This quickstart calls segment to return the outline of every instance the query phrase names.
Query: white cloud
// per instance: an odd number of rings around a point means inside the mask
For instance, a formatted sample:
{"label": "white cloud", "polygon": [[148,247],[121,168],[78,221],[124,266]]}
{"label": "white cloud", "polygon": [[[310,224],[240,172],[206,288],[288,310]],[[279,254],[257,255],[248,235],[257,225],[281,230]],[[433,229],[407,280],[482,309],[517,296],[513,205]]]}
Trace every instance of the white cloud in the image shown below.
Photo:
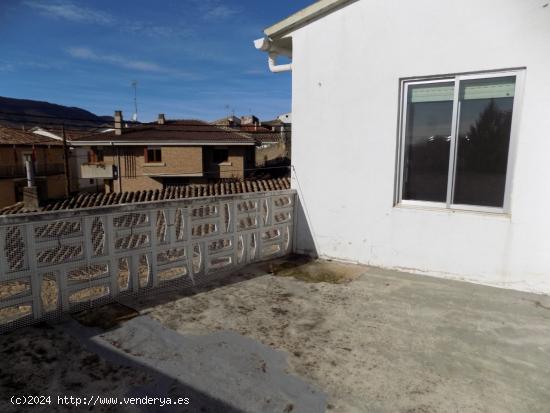
{"label": "white cloud", "polygon": [[154,73],[163,74],[181,77],[191,77],[192,75],[188,73],[172,68],[162,66],[156,63],[142,60],[138,60],[117,54],[112,54],[98,53],[87,47],[72,47],[67,49],[68,54],[77,59],[97,62],[101,62],[128,69]]}
{"label": "white cloud", "polygon": [[15,67],[14,65],[10,63],[6,63],[0,62],[0,72],[9,72],[14,71]]}
{"label": "white cloud", "polygon": [[191,0],[191,4],[193,4],[197,9],[201,16],[204,20],[222,20],[227,19],[236,15],[240,13],[242,9],[239,7],[229,6],[225,4],[219,0]]}
{"label": "white cloud", "polygon": [[122,32],[129,33],[133,35],[140,34],[155,38],[171,38],[185,36],[189,36],[193,31],[189,28],[178,26],[168,26],[156,25],[152,23],[148,23],[141,21],[134,20],[132,21],[128,21],[120,24],[120,29]]}
{"label": "white cloud", "polygon": [[74,22],[85,22],[103,25],[110,25],[114,23],[114,19],[110,14],[100,11],[80,6],[70,2],[62,1],[47,2],[35,0],[27,0],[22,3],[40,12],[41,14],[56,18],[60,18]]}
{"label": "white cloud", "polygon": [[29,68],[34,69],[40,69],[44,70],[57,69],[61,67],[62,63],[58,61],[53,62],[49,61],[50,62],[32,60],[29,58],[24,59],[15,60],[7,61],[0,61],[0,72],[12,72],[19,69],[25,69]]}
{"label": "white cloud", "polygon": [[56,0],[52,2],[47,2],[43,0],[26,0],[22,3],[48,17],[66,20],[72,22],[94,24],[116,28],[123,32],[135,34],[140,34],[155,38],[166,37],[174,37],[189,34],[190,29],[181,27],[175,27],[159,25],[149,22],[135,20],[119,19],[108,13],[100,10],[84,7],[67,0]]}
{"label": "white cloud", "polygon": [[229,18],[237,14],[240,11],[236,8],[231,8],[227,6],[219,4],[220,5],[215,5],[210,7],[205,11],[204,18],[210,20],[221,20]]}

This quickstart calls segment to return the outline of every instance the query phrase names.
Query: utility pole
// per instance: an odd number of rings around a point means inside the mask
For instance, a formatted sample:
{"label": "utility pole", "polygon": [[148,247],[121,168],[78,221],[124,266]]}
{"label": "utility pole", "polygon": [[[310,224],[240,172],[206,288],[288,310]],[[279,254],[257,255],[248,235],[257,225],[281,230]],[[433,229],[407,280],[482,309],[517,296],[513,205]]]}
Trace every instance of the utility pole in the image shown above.
{"label": "utility pole", "polygon": [[67,198],[70,196],[71,190],[70,172],[69,163],[69,150],[66,137],[64,124],[63,123],[62,128],[63,147],[64,157],[64,171],[66,183],[65,192]]}
{"label": "utility pole", "polygon": [[117,157],[117,164],[118,172],[119,188],[119,192],[122,193],[122,173],[121,169],[120,150],[119,152],[120,147],[118,145],[116,149]]}

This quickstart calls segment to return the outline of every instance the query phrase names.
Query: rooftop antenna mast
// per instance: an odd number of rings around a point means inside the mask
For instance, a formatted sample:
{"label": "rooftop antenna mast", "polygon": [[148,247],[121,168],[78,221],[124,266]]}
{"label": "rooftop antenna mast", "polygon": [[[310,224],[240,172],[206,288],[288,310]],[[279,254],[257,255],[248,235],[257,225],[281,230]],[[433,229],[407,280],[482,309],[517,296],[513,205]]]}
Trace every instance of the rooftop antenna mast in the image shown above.
{"label": "rooftop antenna mast", "polygon": [[132,117],[133,121],[137,121],[138,119],[138,115],[137,96],[137,86],[138,82],[135,80],[133,80],[131,84],[134,90],[134,106],[135,110],[134,113]]}

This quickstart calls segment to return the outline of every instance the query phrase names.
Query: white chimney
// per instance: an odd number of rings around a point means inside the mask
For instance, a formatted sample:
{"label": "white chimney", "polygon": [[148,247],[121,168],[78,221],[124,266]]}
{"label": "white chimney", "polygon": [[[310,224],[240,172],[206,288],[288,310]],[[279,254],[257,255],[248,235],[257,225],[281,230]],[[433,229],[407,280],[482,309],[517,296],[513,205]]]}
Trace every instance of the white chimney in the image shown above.
{"label": "white chimney", "polygon": [[157,124],[158,123],[160,125],[164,125],[166,121],[165,119],[165,115],[161,113],[162,114],[158,114]]}

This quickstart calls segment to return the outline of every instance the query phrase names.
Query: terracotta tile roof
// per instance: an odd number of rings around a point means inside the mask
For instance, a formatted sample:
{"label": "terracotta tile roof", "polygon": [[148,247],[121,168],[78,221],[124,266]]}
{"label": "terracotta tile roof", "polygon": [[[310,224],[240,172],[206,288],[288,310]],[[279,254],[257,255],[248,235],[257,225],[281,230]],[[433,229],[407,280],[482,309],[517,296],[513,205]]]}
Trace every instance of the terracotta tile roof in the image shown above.
{"label": "terracotta tile roof", "polygon": [[283,138],[281,136],[279,132],[275,133],[269,132],[271,133],[255,133],[250,135],[256,142],[260,144],[273,143],[279,143],[283,142]]}
{"label": "terracotta tile roof", "polygon": [[282,140],[280,132],[274,132],[267,128],[259,126],[249,124],[247,125],[242,125],[232,128],[235,130],[240,132],[254,140],[257,144],[270,143],[277,143],[282,142]]}
{"label": "terracotta tile roof", "polygon": [[270,129],[255,125],[249,124],[245,125],[242,125],[238,128],[242,131],[247,132],[270,133],[271,131]]}
{"label": "terracotta tile roof", "polygon": [[38,145],[42,146],[47,145],[52,145],[59,146],[63,144],[58,140],[34,134],[30,132],[24,131],[20,129],[2,126],[0,126],[0,145]]}
{"label": "terracotta tile roof", "polygon": [[143,144],[153,144],[159,142],[182,143],[180,144],[203,142],[229,144],[233,143],[238,144],[254,144],[254,140],[247,136],[231,129],[212,125],[202,121],[196,120],[167,120],[165,124],[151,123],[125,128],[121,135],[116,135],[114,131],[103,133],[97,133],[78,137],[72,140],[73,143],[84,142],[143,142]]}
{"label": "terracotta tile roof", "polygon": [[[50,203],[41,208],[41,211],[73,210],[77,209],[145,202],[191,198],[248,193],[263,192],[290,189],[290,177],[276,179],[256,180],[248,180],[233,182],[225,182],[206,184],[194,184],[163,189],[104,194],[105,193],[83,193],[65,200]],[[0,215],[6,215],[38,212],[34,210],[25,209],[22,202],[0,209]]]}
{"label": "terracotta tile roof", "polygon": [[277,118],[277,119],[270,120],[268,121],[262,121],[261,124],[263,125],[272,126],[276,126],[287,125],[291,123],[286,123],[281,120]]}

